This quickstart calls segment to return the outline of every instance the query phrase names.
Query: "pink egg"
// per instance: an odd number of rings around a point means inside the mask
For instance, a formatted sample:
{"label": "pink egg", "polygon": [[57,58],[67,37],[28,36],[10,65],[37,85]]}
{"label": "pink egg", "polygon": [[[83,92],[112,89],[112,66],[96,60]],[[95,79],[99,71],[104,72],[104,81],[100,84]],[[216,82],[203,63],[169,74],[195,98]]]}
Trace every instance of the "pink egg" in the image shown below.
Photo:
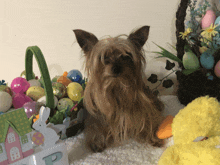
{"label": "pink egg", "polygon": [[206,28],[210,27],[211,24],[214,24],[216,17],[215,13],[211,10],[207,10],[205,15],[202,19],[201,24],[202,29],[206,29]]}
{"label": "pink egg", "polygon": [[216,64],[214,70],[215,75],[218,77],[220,77],[220,59]]}
{"label": "pink egg", "polygon": [[32,101],[25,103],[23,106],[23,107],[28,118],[29,118],[33,115],[36,114],[36,101]]}
{"label": "pink egg", "polygon": [[20,93],[16,93],[13,97],[12,99],[12,103],[15,109],[17,109],[23,107],[23,105],[27,102],[33,101],[33,100],[24,94]]}
{"label": "pink egg", "polygon": [[42,133],[38,132],[37,132],[33,134],[32,141],[37,145],[42,145],[44,142],[44,137]]}
{"label": "pink egg", "polygon": [[22,93],[26,92],[29,87],[30,87],[30,85],[26,79],[21,77],[18,77],[14,79],[11,84],[11,89],[16,93]]}

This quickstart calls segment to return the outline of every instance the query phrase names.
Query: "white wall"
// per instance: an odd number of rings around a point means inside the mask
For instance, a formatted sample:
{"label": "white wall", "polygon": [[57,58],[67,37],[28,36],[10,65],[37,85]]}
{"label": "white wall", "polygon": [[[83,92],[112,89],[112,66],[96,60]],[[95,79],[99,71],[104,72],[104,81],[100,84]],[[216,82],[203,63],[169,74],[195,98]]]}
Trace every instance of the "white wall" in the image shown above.
{"label": "white wall", "polygon": [[[180,1],[174,0],[164,1],[166,0],[77,0],[15,0],[0,0],[0,80],[4,79],[10,84],[13,79],[19,76],[24,69],[25,51],[28,46],[37,45],[40,47],[45,57],[49,70],[51,78],[57,75],[62,75],[64,71],[69,71],[72,69],[79,69],[84,75],[84,71],[82,66],[83,62],[81,58],[81,52],[80,48],[76,42],[75,36],[71,29],[82,29],[93,33],[99,38],[108,35],[114,36],[120,34],[128,34],[134,29],[143,25],[150,25],[150,35],[147,43],[144,48],[148,51],[161,51],[152,42],[152,41],[173,52],[167,43],[175,45],[176,41],[175,34],[175,14]],[[149,74],[154,73],[160,73],[160,78],[169,73],[164,68],[166,64],[164,59],[157,60],[153,59],[156,55],[149,52],[146,57],[148,62],[147,71]],[[34,58],[34,64],[33,69],[36,75],[40,78],[40,73],[36,62]]]}

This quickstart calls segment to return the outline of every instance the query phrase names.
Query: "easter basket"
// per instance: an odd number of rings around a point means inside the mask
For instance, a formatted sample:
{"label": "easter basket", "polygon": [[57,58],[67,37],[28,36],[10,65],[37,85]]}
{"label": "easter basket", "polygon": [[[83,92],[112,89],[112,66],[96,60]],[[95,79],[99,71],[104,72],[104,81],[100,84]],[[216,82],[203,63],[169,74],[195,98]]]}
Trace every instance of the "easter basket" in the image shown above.
{"label": "easter basket", "polygon": [[[179,62],[179,65],[182,70],[177,77],[179,83],[178,87],[177,94],[179,100],[182,104],[186,105],[193,100],[198,97],[208,95],[212,97],[216,97],[220,101],[220,75],[219,68],[220,52],[219,33],[220,31],[218,26],[219,21],[215,18],[220,15],[220,14],[216,6],[215,11],[206,9],[211,6],[206,0],[196,9],[196,1],[192,2],[191,0],[181,0],[179,7],[176,14],[176,32],[177,44],[176,42],[177,57],[182,60],[183,64]],[[190,13],[191,17],[190,21],[186,22],[185,20],[186,12],[187,7],[190,7]],[[194,63],[200,63],[197,67],[196,64],[189,66],[183,62],[188,60],[194,61]],[[187,53],[192,55],[196,58],[191,57],[187,60]],[[184,21],[187,23],[186,28],[185,27]],[[185,71],[185,74],[182,73]]]}
{"label": "easter basket", "polygon": [[[177,41],[176,46],[177,55],[175,55],[160,46],[156,45],[161,48],[163,52],[153,52],[162,55],[158,57],[165,57],[177,62],[178,62],[179,68],[178,70],[173,70],[176,74],[178,83],[177,96],[181,104],[186,105],[196,98],[203,96],[209,95],[211,97],[215,97],[220,100],[220,36],[220,28],[219,24],[220,20],[220,13],[216,5],[212,8],[208,10],[211,6],[207,0],[201,0],[201,4],[197,4],[197,0],[181,0],[176,13],[176,37]],[[168,60],[165,69],[170,70],[176,65]],[[173,82],[170,80],[164,80],[163,85],[164,87],[168,82],[168,87],[172,86]],[[187,13],[187,9],[189,9],[189,14],[190,18],[188,21]]]}
{"label": "easter basket", "polygon": [[[45,105],[40,107],[39,114],[39,118],[33,123],[34,115],[28,119],[25,108],[23,107],[8,110],[7,112],[0,114],[0,165],[4,165],[13,164],[13,165],[22,164],[29,165],[27,164],[46,165],[58,165],[62,164],[64,165],[68,165],[68,158],[67,147],[65,143],[61,140],[68,137],[67,133],[68,125],[70,130],[70,136],[73,136],[80,132],[83,128],[83,117],[86,112],[82,109],[79,111],[75,112],[75,116],[72,126],[70,126],[71,121],[69,116],[73,113],[69,111],[70,107],[68,107],[60,111],[55,110],[54,96],[51,81],[46,63],[43,55],[40,49],[36,46],[32,46],[27,48],[26,52],[25,61],[26,81],[34,79],[33,72],[33,56],[34,56],[38,64],[43,80],[43,84],[46,96],[46,101]],[[82,106],[78,104],[78,106],[82,108]],[[65,118],[67,120],[62,120]]]}
{"label": "easter basket", "polygon": [[[83,123],[86,116],[87,111],[83,108],[83,103],[82,99],[76,104],[72,107],[66,107],[63,109],[58,111],[54,106],[54,96],[50,77],[46,63],[43,55],[41,51],[37,46],[32,46],[34,47],[29,47],[26,52],[25,65],[26,77],[27,81],[33,79],[34,79],[33,71],[32,66],[33,61],[32,59],[34,54],[41,72],[42,78],[42,82],[45,89],[46,99],[46,107],[50,107],[51,111],[49,119],[49,122],[55,124],[63,124],[64,119],[68,117],[69,121],[70,120],[69,126],[66,130],[66,137],[69,137],[74,136],[80,133],[84,128],[84,123]],[[78,109],[80,109],[76,111],[73,111],[74,107]],[[31,116],[33,117],[29,119],[33,122],[32,118],[35,116]]]}

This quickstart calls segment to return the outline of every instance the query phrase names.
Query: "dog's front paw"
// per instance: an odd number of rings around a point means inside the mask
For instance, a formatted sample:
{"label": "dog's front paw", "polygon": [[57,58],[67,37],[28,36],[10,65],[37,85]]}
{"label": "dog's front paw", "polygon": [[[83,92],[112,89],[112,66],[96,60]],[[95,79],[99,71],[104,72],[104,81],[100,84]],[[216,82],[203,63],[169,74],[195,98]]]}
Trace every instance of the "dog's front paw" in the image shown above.
{"label": "dog's front paw", "polygon": [[89,146],[92,151],[95,152],[100,152],[105,151],[103,150],[107,147],[106,146],[105,144],[102,145],[98,145],[94,143],[91,143]]}

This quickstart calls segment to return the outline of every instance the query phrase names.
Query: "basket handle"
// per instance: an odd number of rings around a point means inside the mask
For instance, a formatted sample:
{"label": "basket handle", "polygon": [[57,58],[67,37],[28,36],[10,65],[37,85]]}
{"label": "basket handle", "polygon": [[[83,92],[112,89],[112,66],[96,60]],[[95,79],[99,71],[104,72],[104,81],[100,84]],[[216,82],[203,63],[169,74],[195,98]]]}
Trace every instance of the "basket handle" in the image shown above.
{"label": "basket handle", "polygon": [[43,76],[43,80],[46,96],[46,107],[48,107],[53,110],[54,108],[54,98],[51,81],[50,77],[46,63],[46,62],[42,53],[39,47],[37,46],[31,46],[26,49],[25,63],[26,77],[27,81],[33,79],[34,79],[32,72],[33,72],[33,55],[34,55],[41,73],[42,78]]}
{"label": "basket handle", "polygon": [[[177,41],[176,45],[177,55],[178,58],[182,59],[182,58],[184,54],[185,39],[184,41],[180,36],[179,38],[180,32],[184,32],[185,30],[184,22],[186,15],[186,10],[188,6],[189,0],[181,0],[180,4],[176,13],[176,37]],[[183,68],[183,64],[179,62],[179,66],[180,66],[182,70]]]}

